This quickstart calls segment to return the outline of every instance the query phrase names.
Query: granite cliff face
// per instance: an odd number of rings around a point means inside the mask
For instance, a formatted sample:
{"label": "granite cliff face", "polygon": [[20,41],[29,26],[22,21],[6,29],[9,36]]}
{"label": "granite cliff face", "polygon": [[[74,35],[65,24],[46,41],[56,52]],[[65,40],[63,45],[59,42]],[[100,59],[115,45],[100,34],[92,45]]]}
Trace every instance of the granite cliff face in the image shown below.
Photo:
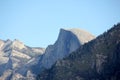
{"label": "granite cliff face", "polygon": [[95,38],[94,36],[87,32],[79,29],[61,29],[57,40],[54,45],[49,45],[46,50],[42,58],[42,60],[40,60],[40,64],[45,68],[51,68],[52,65],[58,60],[63,58],[67,56],[72,52],[79,48],[80,46],[89,41]]}
{"label": "granite cliff face", "polygon": [[20,67],[21,69],[21,66],[25,65],[28,61],[39,55],[42,55],[44,53],[45,49],[43,48],[32,48],[25,45],[23,43],[16,39],[13,41],[12,41],[8,39],[9,40],[3,41],[5,40],[0,40],[0,80],[6,80],[4,79],[8,80],[12,78],[11,77]]}
{"label": "granite cliff face", "polygon": [[67,57],[62,60],[57,61],[50,69],[45,70],[41,73],[38,75],[37,80],[119,80],[120,78],[120,34],[120,24],[116,24],[118,25],[113,25],[115,26],[103,34],[99,36],[95,39],[85,44],[79,48],[79,49],[72,53]]}
{"label": "granite cliff face", "polygon": [[24,76],[28,75],[28,72],[29,70],[32,75],[33,76],[29,78],[35,79],[34,78],[38,73],[44,71],[42,70],[51,68],[52,65],[58,60],[63,59],[63,58],[68,56],[69,54],[77,49],[82,45],[87,42],[95,38],[94,36],[87,32],[79,29],[71,29],[65,30],[67,29],[61,29],[57,40],[53,45],[49,45],[46,49],[44,54],[43,55],[32,60],[18,71],[18,72],[23,74]]}
{"label": "granite cliff face", "polygon": [[53,45],[49,45],[46,49],[46,50],[42,48],[33,48],[26,46],[21,42],[20,41],[15,39],[14,41],[8,40],[5,41],[1,40],[0,41],[0,58],[2,58],[2,60],[0,60],[0,79],[5,80],[16,80],[20,79],[25,80],[31,80],[29,79],[35,80],[35,78],[38,74],[39,73],[46,69],[52,68],[51,67],[54,63],[55,65],[55,62],[62,59],[66,57],[72,52],[79,48],[79,47],[85,43],[86,43],[95,38],[94,36],[87,32],[83,30],[77,29],[61,29],[57,40]]}

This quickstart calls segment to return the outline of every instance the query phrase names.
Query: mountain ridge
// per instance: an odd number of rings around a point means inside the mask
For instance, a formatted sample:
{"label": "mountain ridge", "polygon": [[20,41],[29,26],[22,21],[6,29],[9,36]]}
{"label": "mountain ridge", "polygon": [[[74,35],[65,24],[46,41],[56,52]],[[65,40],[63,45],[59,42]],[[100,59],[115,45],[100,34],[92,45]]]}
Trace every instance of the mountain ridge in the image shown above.
{"label": "mountain ridge", "polygon": [[1,57],[0,62],[0,71],[1,69],[0,74],[0,80],[10,80],[10,79],[12,80],[11,76],[18,70],[16,69],[18,69],[22,66],[28,62],[26,61],[28,61],[34,57],[40,55],[42,55],[45,49],[43,48],[32,48],[28,46],[24,45],[25,44],[20,41],[16,39],[12,41],[13,40],[8,39],[6,40],[0,40],[0,59]]}
{"label": "mountain ridge", "polygon": [[[82,31],[81,33],[79,32],[78,34],[74,34],[74,33],[68,30],[62,29],[60,29],[60,34],[59,32],[58,38],[54,44],[53,45],[49,45],[46,49],[44,54],[43,55],[32,60],[18,71],[20,74],[23,74],[23,76],[29,75],[29,71],[31,75],[32,74],[33,77],[30,77],[33,79],[39,72],[40,71],[42,72],[44,69],[49,68],[58,60],[63,58],[69,55],[69,53],[75,50],[81,46],[81,45],[87,41],[88,40],[84,41],[80,40],[82,41],[82,44],[78,38],[78,37],[82,37],[80,36],[76,36],[78,35],[82,33],[83,33]],[[89,39],[89,41],[94,38],[95,38],[94,36],[85,32],[84,33],[87,35],[85,36],[91,36],[93,37]]]}
{"label": "mountain ridge", "polygon": [[95,39],[87,43],[82,46],[76,51],[72,53],[67,57],[62,60],[58,61],[53,65],[51,69],[48,69],[44,71],[39,75],[38,74],[37,80],[118,80],[120,79],[119,74],[120,76],[120,60],[119,62],[120,56],[119,52],[120,50],[120,35],[119,37],[120,31],[120,23],[119,23],[113,27],[109,30],[103,34],[99,36]]}
{"label": "mountain ridge", "polygon": [[[30,79],[35,80],[36,75],[40,72],[38,71],[43,71],[45,69],[51,68],[52,65],[58,60],[64,59],[63,58],[68,56],[70,53],[74,51],[78,48],[85,43],[90,41],[91,40],[95,38],[96,37],[86,31],[78,29],[74,29],[74,28],[72,29],[60,29],[60,34],[59,32],[58,39],[56,41],[53,45],[49,45],[46,49],[37,47],[31,47],[27,46],[22,42],[17,39],[12,40],[8,39],[6,41],[2,40],[0,40],[0,58],[4,59],[2,60],[0,60],[0,68],[1,70],[0,75],[0,79],[5,80],[5,79],[8,80],[25,79]],[[5,67],[4,69],[2,68]]]}

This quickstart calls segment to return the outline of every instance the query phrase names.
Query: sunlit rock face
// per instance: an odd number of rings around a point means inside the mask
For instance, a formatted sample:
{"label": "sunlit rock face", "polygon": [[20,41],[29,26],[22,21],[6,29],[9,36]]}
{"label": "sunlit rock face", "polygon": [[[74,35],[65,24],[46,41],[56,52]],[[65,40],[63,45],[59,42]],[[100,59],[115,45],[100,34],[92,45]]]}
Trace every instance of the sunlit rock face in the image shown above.
{"label": "sunlit rock face", "polygon": [[17,70],[18,70],[27,63],[35,57],[39,56],[43,54],[45,50],[44,48],[37,48],[29,47],[25,45],[20,41],[16,39],[14,40],[13,41],[8,39],[9,40],[3,41],[5,40],[0,40],[0,80],[10,80],[10,79],[12,80],[11,76],[12,77],[16,72],[17,74]]}

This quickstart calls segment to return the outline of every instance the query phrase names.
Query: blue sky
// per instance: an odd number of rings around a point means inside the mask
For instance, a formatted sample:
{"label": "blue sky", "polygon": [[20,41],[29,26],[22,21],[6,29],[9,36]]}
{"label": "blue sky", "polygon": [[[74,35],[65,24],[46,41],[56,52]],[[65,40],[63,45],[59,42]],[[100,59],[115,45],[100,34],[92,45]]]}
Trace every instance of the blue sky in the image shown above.
{"label": "blue sky", "polygon": [[120,0],[0,0],[0,39],[6,40],[7,39],[12,39],[10,40],[18,39],[23,42],[27,45],[30,46],[35,47],[39,46],[40,47],[47,47],[47,45],[52,44],[55,42],[58,36],[59,30],[61,28],[80,28],[88,31],[94,35],[97,36],[107,30],[115,24],[119,22],[120,22]]}

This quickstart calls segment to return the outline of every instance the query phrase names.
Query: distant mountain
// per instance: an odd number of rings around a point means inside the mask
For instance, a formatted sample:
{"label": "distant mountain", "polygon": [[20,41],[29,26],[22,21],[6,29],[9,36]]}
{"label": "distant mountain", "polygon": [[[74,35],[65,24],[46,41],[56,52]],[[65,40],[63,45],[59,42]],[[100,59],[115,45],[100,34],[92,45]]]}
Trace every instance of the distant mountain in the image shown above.
{"label": "distant mountain", "polygon": [[37,80],[119,80],[120,78],[120,23],[119,23],[109,30],[103,34],[99,36],[95,39],[85,44],[78,49],[74,52],[72,53],[67,57],[62,60],[57,61],[53,66],[49,69],[44,70],[43,72],[38,75]]}
{"label": "distant mountain", "polygon": [[0,80],[19,80],[17,79],[26,80],[34,80],[36,76],[37,75],[45,69],[47,69],[51,68],[52,65],[56,63],[55,62],[62,59],[66,57],[72,52],[79,48],[79,47],[85,43],[86,43],[95,38],[95,37],[86,31],[75,28],[73,29],[61,29],[57,40],[54,45],[49,45],[46,49],[46,50],[43,48],[37,48],[29,47],[25,45],[20,41],[16,39],[13,41],[9,40],[9,39],[5,41],[4,40],[0,40]]}
{"label": "distant mountain", "polygon": [[18,73],[13,77],[17,79],[18,79],[17,75],[18,76],[22,74],[23,75],[19,78],[30,79],[34,79],[38,73],[44,71],[42,70],[51,68],[52,65],[58,60],[63,59],[63,58],[68,56],[69,54],[77,49],[82,45],[85,43],[86,43],[95,38],[94,36],[87,32],[83,30],[77,29],[61,29],[57,40],[53,45],[49,45],[46,49],[44,54],[41,56],[33,59],[28,62],[25,66],[21,67],[21,69],[19,69]]}
{"label": "distant mountain", "polygon": [[54,45],[49,45],[46,49],[45,53],[42,58],[42,60],[40,60],[40,65],[41,65],[45,68],[51,68],[52,65],[58,60],[63,58],[67,56],[72,52],[79,48],[79,47],[85,43],[90,41],[91,40],[95,38],[94,36],[87,32],[79,29],[61,29],[60,32],[59,36],[57,40]]}
{"label": "distant mountain", "polygon": [[8,39],[9,40],[3,41],[5,40],[0,40],[0,80],[5,80],[5,79],[9,80],[9,79],[11,76],[12,75],[20,68],[22,68],[20,67],[26,64],[26,63],[35,57],[39,56],[37,55],[42,55],[44,53],[45,49],[43,48],[35,48],[29,47],[23,44],[23,43],[16,39],[13,41],[12,41]]}

